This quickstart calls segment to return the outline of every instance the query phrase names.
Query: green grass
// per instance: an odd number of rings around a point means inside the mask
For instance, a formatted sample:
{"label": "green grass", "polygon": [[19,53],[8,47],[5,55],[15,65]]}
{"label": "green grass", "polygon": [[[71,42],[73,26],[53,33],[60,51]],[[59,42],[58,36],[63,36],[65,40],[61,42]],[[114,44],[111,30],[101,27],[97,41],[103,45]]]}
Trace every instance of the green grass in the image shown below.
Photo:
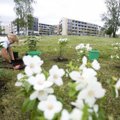
{"label": "green grass", "polygon": [[[101,68],[99,72],[99,76],[98,78],[101,82],[106,90],[107,90],[106,95],[105,103],[102,106],[105,111],[106,120],[109,115],[113,117],[114,119],[115,120],[120,120],[120,97],[116,99],[117,98],[114,98],[112,94],[112,90],[110,85],[109,82],[113,76],[120,78],[120,61],[115,61],[110,60],[110,56],[113,52],[112,49],[111,44],[116,42],[120,42],[120,38],[115,39],[111,38],[94,37],[86,36],[82,37],[80,36],[65,36],[67,37],[69,41],[65,49],[64,48],[64,52],[63,57],[68,58],[68,62],[56,62],[52,59],[57,58],[59,53],[58,40],[62,36],[41,36],[43,37],[38,37],[39,41],[38,45],[37,46],[37,50],[39,50],[42,52],[41,59],[44,60],[43,68],[48,71],[51,67],[53,64],[57,64],[58,66],[62,68],[66,68],[66,64],[70,61],[74,59],[74,62],[78,57],[75,50],[75,46],[79,44],[80,43],[90,43],[94,50],[95,49],[99,50],[100,54],[100,56],[98,60],[101,64]],[[2,69],[0,69],[0,79],[6,81],[5,83],[6,91],[2,91],[0,101],[0,117],[5,119],[2,120],[27,120],[29,117],[28,113],[24,114],[21,111],[21,106],[24,99],[24,98],[17,95],[19,90],[19,89],[14,86],[16,79],[17,72],[18,73],[22,71],[17,71]],[[68,103],[69,103],[75,98],[72,98],[68,96],[69,88],[68,86],[69,80],[65,79],[64,84],[62,87],[58,88],[55,87],[55,92],[59,99],[62,100],[65,107],[66,108],[70,110],[71,108]],[[21,57],[26,54],[28,50],[27,46],[21,45],[21,41],[18,46],[13,48],[14,50],[19,52],[19,56]],[[77,61],[76,64],[80,65]],[[23,37],[19,39],[24,39]]]}

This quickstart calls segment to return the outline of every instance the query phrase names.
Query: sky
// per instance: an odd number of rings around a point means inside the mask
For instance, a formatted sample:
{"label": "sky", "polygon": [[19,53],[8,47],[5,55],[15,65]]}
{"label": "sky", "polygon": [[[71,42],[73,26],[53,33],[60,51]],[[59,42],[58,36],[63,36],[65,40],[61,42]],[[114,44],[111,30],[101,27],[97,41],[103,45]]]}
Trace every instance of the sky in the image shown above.
{"label": "sky", "polygon": [[[37,3],[33,4],[34,13],[33,11],[34,16],[39,18],[39,23],[44,23],[54,25],[58,24],[61,18],[65,17],[70,19],[74,19],[77,20],[91,23],[96,24],[102,26],[103,26],[103,22],[101,20],[101,15],[105,12],[106,12],[105,0],[36,0],[36,2]],[[8,23],[16,18],[16,15],[14,9],[15,5],[13,1],[14,0],[0,0],[0,20],[3,24],[7,24]]]}

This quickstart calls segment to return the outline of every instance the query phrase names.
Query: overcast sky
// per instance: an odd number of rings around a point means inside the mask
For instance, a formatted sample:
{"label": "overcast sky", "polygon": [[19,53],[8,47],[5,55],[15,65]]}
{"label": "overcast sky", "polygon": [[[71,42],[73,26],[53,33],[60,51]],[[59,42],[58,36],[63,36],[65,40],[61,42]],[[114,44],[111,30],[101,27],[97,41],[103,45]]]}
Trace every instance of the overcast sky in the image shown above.
{"label": "overcast sky", "polygon": [[[42,23],[50,24],[54,25],[59,23],[59,22],[62,17],[66,17],[66,18],[78,20],[91,23],[94,23],[98,25],[103,25],[103,23],[101,20],[101,13],[102,15],[105,11],[106,12],[105,0],[36,0],[36,4],[32,5],[34,6],[34,16],[39,18],[39,22]],[[13,20],[16,16],[14,10],[14,5],[15,7],[13,0],[0,0],[0,21],[2,21],[2,23],[8,23]]]}

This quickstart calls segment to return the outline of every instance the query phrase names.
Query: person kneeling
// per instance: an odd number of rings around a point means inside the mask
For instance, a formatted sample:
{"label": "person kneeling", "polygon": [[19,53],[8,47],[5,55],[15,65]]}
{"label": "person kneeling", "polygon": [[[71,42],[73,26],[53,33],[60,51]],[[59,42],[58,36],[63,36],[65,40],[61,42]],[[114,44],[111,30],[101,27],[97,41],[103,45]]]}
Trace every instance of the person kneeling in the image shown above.
{"label": "person kneeling", "polygon": [[[15,60],[11,45],[12,44],[16,42],[18,42],[18,37],[16,35],[12,34],[9,34],[5,37],[1,37],[0,40],[0,54],[5,60],[7,62],[13,65]],[[13,68],[16,68],[16,66],[13,66]]]}

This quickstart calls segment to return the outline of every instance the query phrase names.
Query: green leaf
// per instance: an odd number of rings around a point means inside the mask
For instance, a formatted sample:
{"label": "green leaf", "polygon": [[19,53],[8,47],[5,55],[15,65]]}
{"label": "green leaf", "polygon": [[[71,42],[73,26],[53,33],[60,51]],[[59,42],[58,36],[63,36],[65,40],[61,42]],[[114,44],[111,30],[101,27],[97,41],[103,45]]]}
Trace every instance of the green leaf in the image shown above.
{"label": "green leaf", "polygon": [[98,120],[98,117],[97,117],[95,112],[93,112],[92,115],[92,120]]}
{"label": "green leaf", "polygon": [[105,114],[103,109],[99,109],[98,116],[98,120],[105,120]]}
{"label": "green leaf", "polygon": [[76,86],[76,84],[74,83],[69,83],[68,86],[70,87],[69,94],[70,97],[74,96],[77,92],[75,88]]}
{"label": "green leaf", "polygon": [[82,120],[88,120],[89,114],[88,109],[89,109],[88,105],[85,104],[84,108],[83,109],[83,113]]}
{"label": "green leaf", "polygon": [[116,97],[115,87],[113,85],[112,87],[112,93],[113,97]]}
{"label": "green leaf", "polygon": [[33,110],[33,108],[34,108],[36,104],[36,100],[30,100],[28,97],[24,102],[22,108],[22,112],[27,112],[31,110]]}
{"label": "green leaf", "polygon": [[24,87],[27,93],[31,90],[31,86],[28,82],[24,81]]}

